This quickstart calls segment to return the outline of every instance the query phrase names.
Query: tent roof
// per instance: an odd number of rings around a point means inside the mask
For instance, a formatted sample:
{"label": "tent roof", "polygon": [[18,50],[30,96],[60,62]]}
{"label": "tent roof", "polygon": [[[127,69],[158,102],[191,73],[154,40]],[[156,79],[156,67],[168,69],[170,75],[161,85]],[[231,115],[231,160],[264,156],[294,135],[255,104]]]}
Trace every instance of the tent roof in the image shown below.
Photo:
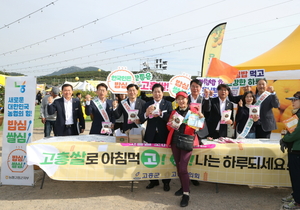
{"label": "tent roof", "polygon": [[289,36],[280,43],[268,51],[261,55],[253,59],[243,63],[236,66],[234,66],[240,70],[261,69],[265,69],[266,72],[275,71],[289,70],[293,70],[300,69],[300,58],[299,54],[300,44],[300,26],[298,26]]}

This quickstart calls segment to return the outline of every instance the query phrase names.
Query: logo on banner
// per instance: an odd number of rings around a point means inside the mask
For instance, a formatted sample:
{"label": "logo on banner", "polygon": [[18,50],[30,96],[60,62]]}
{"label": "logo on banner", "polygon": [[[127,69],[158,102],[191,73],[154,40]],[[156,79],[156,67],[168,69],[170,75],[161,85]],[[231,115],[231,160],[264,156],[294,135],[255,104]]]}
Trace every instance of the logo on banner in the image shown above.
{"label": "logo on banner", "polygon": [[135,180],[140,180],[141,178],[141,174],[142,173],[138,172],[136,174],[135,172],[135,177],[132,178]]}
{"label": "logo on banner", "polygon": [[25,91],[26,84],[25,86],[26,82],[25,80],[21,85],[18,85],[16,81],[15,83],[15,87],[18,88],[20,88],[20,92],[22,93],[26,92]]}
{"label": "logo on banner", "polygon": [[17,173],[21,173],[25,171],[27,168],[28,167],[26,157],[26,151],[25,151],[21,149],[14,149],[9,155],[7,161],[8,168],[13,172]]}
{"label": "logo on banner", "polygon": [[141,158],[143,165],[149,168],[153,168],[159,165],[160,161],[160,157],[159,153],[154,150],[149,149],[149,150],[144,151],[142,154]]}

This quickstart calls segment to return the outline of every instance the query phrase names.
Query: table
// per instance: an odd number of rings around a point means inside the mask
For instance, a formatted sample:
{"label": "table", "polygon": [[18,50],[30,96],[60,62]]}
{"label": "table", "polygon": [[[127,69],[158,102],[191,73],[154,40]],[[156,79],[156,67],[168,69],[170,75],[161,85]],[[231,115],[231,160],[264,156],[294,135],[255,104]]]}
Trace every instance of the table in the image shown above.
{"label": "table", "polygon": [[[63,137],[55,137],[36,141],[27,145],[28,165],[37,165],[45,171],[49,177],[56,180],[89,181],[124,181],[157,179],[178,178],[173,156],[170,148],[163,144],[125,143],[114,143],[114,137],[95,135],[79,135],[81,136]],[[256,139],[251,140],[245,139],[243,143],[235,144],[219,144],[215,141],[203,141],[205,144],[194,148],[188,168],[190,178],[198,180],[219,183],[250,185],[275,186],[279,186],[283,187],[290,186],[290,181],[287,166],[287,154],[280,151],[279,147],[278,140]]]}

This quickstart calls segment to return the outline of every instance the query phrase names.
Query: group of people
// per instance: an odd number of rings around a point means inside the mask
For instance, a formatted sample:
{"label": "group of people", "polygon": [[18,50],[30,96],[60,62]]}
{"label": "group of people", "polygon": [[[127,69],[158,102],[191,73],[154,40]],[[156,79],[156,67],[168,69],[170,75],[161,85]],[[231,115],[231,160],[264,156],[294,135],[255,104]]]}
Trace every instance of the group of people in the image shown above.
{"label": "group of people", "polygon": [[[129,84],[127,87],[127,97],[119,96],[119,100],[111,100],[106,98],[108,89],[107,85],[103,83],[97,85],[96,91],[97,95],[94,99],[89,95],[85,96],[85,114],[94,116],[90,131],[90,134],[101,134],[102,122],[110,122],[112,131],[117,124],[117,120],[121,118],[121,130],[124,131],[137,127],[146,122],[146,129],[144,137],[144,141],[148,143],[161,143],[169,145],[171,147],[181,185],[181,188],[175,192],[175,196],[182,196],[180,206],[185,207],[189,204],[190,181],[195,185],[199,185],[198,180],[190,180],[187,169],[188,164],[192,151],[183,149],[178,147],[178,142],[183,136],[187,138],[192,138],[194,146],[201,144],[201,139],[208,137],[216,138],[223,137],[228,137],[227,131],[229,126],[235,126],[237,137],[241,136],[245,138],[270,138],[271,131],[276,129],[276,122],[271,108],[279,108],[279,101],[272,86],[267,87],[267,81],[263,79],[259,80],[257,84],[257,90],[254,94],[247,86],[244,90],[245,94],[238,96],[233,96],[229,87],[225,84],[221,84],[217,87],[218,97],[212,98],[212,93],[207,89],[204,90],[204,96],[201,95],[202,83],[199,79],[193,79],[190,83],[191,94],[189,95],[185,92],[177,92],[175,99],[178,107],[173,111],[172,103],[163,96],[164,87],[158,83],[153,85],[152,90],[152,98],[147,98],[147,102],[137,97],[139,88],[136,84]],[[54,123],[47,119],[45,122],[54,126],[54,132],[55,136],[77,135],[85,131],[85,123],[80,101],[76,98],[72,98],[73,88],[69,83],[62,86],[62,98],[56,98],[56,88],[52,89],[51,95],[43,105],[47,108],[45,116],[57,115]],[[295,205],[299,205],[300,201],[300,195],[298,191],[300,190],[299,181],[294,177],[300,174],[300,161],[299,163],[300,144],[297,135],[300,131],[300,128],[297,127],[294,133],[286,135],[283,139],[284,142],[296,142],[291,151],[299,151],[299,153],[289,153],[289,164],[290,172],[293,187],[293,196]],[[197,129],[194,127],[189,126],[185,123],[180,124],[179,128],[175,129],[167,124],[175,114],[185,117],[190,109],[189,103],[196,103],[201,104],[201,110],[197,114],[200,119],[204,119],[204,127]],[[138,110],[138,118],[132,122],[128,124],[129,110]],[[249,117],[250,107],[252,105],[259,106],[259,112],[256,116]],[[162,179],[164,192],[170,190],[170,179]],[[151,180],[145,188],[150,189],[159,185],[159,180]],[[238,104],[238,108],[235,121],[234,118],[234,103]],[[221,119],[223,111],[230,111],[225,119]],[[299,105],[300,93],[298,99],[293,101],[293,105]]]}

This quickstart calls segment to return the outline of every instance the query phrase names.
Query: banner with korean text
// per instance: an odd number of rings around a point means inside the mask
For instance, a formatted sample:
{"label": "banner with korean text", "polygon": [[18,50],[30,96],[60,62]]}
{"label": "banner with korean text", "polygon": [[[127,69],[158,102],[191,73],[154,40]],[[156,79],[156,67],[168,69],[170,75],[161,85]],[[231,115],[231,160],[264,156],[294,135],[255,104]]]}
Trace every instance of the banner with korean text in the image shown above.
{"label": "banner with korean text", "polygon": [[6,80],[5,94],[4,119],[3,138],[2,145],[2,155],[1,178],[1,183],[4,185],[34,185],[33,167],[27,165],[27,158],[26,145],[31,142],[31,138],[33,133],[33,128],[35,104],[36,88],[36,77],[7,77]]}
{"label": "banner with korean text", "polygon": [[152,89],[153,85],[155,85],[157,83],[161,84],[164,88],[164,92],[169,92],[169,81],[142,81],[137,83],[139,86],[141,91],[151,91],[152,93]]}
{"label": "banner with korean text", "polygon": [[126,89],[128,85],[134,83],[135,85],[135,77],[133,73],[126,68],[128,67],[123,66],[119,66],[117,70],[112,71],[107,77],[106,83],[110,91],[115,94],[127,94],[127,89]]}
{"label": "banner with korean text", "polygon": [[[45,141],[42,143],[32,143],[27,145],[28,155],[28,165],[39,165],[52,179],[61,180],[86,181],[116,181],[157,179],[178,178],[174,160],[171,149],[161,144],[124,143],[88,142],[80,141],[50,142]],[[207,144],[194,148],[188,167],[190,178],[203,181],[234,184],[251,185],[274,186],[290,186],[290,181],[287,166],[287,159],[286,154],[281,153],[278,144]]]}
{"label": "banner with korean text", "polygon": [[190,75],[186,73],[182,73],[181,75],[177,75],[172,77],[169,82],[169,93],[171,97],[175,98],[177,93],[178,92],[183,91],[187,93],[189,95],[191,93],[190,90],[190,85],[191,77]]}
{"label": "banner with korean text", "polygon": [[227,85],[230,87],[230,88],[233,95],[235,96],[240,94],[240,88],[243,87],[247,86],[251,86],[253,87],[252,91],[255,92],[255,89],[258,81],[261,79],[265,78],[265,73],[264,69],[253,69],[251,70],[240,70],[236,78],[233,83]]}
{"label": "banner with korean text", "polygon": [[196,78],[202,82],[201,96],[202,95],[204,95],[204,89],[208,89],[214,92],[212,96],[213,97],[218,97],[218,93],[217,89],[218,85],[223,84],[224,84],[223,80],[219,78],[208,78],[198,77]]}
{"label": "banner with korean text", "polygon": [[[237,76],[233,83],[227,84],[230,88],[233,95],[236,96],[241,94],[240,92],[240,88],[243,87],[248,86],[252,86],[253,88],[253,92],[255,92],[255,88],[257,84],[257,83],[260,79],[265,78],[265,73],[264,69],[254,69],[252,70],[241,70],[239,71]],[[220,84],[224,84],[223,80],[219,78],[210,78],[196,77],[203,83],[202,87],[202,91],[201,94],[204,95],[203,91],[204,89],[208,89],[214,91],[214,93],[213,97],[217,97],[217,86]]]}

